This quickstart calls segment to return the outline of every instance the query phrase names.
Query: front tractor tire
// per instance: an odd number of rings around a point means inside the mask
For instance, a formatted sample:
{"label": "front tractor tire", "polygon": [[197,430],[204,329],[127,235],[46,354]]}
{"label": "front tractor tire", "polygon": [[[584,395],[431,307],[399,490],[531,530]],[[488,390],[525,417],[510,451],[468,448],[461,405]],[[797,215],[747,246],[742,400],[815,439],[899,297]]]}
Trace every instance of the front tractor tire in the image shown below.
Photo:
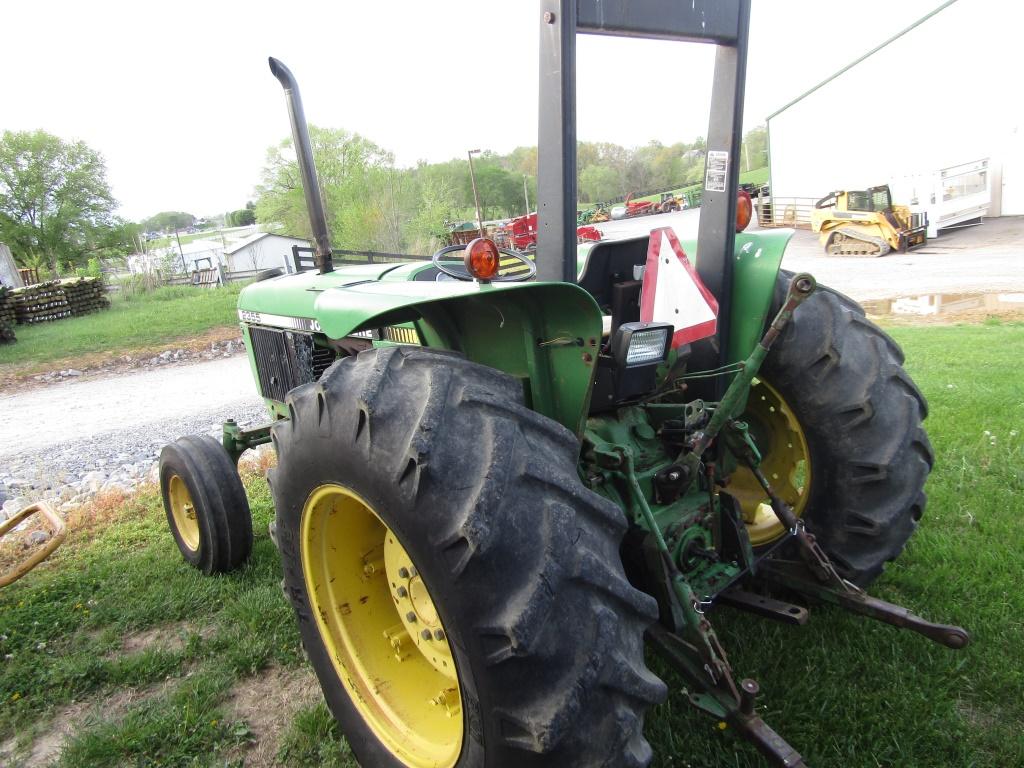
{"label": "front tractor tire", "polygon": [[298,618],[303,642],[328,704],[359,762],[365,766],[506,767],[645,766],[653,755],[643,735],[644,710],[665,697],[666,687],[643,663],[643,633],[657,617],[656,601],[627,583],[618,551],[627,523],[620,509],[583,487],[576,473],[578,442],[567,429],[523,406],[522,384],[510,376],[451,354],[419,348],[394,347],[369,350],[335,363],[318,382],[294,389],[287,398],[291,417],[271,430],[280,462],[270,473],[286,589]]}
{"label": "front tractor tire", "polygon": [[[903,368],[904,355],[895,341],[869,320],[860,305],[837,291],[822,286],[802,304],[765,361],[752,388],[745,418],[763,450],[762,469],[782,496],[804,520],[843,577],[865,588],[903,549],[923,514],[926,498],[923,488],[933,463],[933,453],[922,423],[928,414],[926,400]],[[727,491],[740,499],[754,544],[764,544],[783,533],[780,525],[764,504],[763,494],[750,472],[742,468],[735,473]],[[781,308],[792,273],[782,272],[777,283],[772,312]]]}
{"label": "front tractor tire", "polygon": [[222,445],[208,436],[185,436],[164,447],[160,455],[159,476],[161,493],[170,531],[185,561],[207,575],[229,572],[240,567],[247,561],[253,546],[251,515],[245,491],[235,465]]}

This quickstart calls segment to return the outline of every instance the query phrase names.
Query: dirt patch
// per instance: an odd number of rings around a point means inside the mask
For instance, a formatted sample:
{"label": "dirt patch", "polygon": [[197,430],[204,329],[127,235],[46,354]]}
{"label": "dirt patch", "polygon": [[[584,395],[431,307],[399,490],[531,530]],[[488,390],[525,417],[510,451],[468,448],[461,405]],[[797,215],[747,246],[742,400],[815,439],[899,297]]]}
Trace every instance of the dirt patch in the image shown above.
{"label": "dirt patch", "polygon": [[199,627],[187,622],[177,622],[153,627],[128,634],[123,638],[121,648],[112,655],[116,657],[138,654],[151,649],[157,649],[173,653],[184,649],[190,638],[197,635],[203,639],[208,639],[216,632],[216,628],[212,626]]}
{"label": "dirt patch", "polygon": [[971,703],[960,699],[957,703],[957,710],[961,718],[974,729],[985,730],[989,730],[993,729],[1001,723],[1005,721],[999,709],[985,711],[977,708]]}
{"label": "dirt patch", "polygon": [[34,739],[29,747],[19,752],[17,748],[17,737],[9,739],[0,745],[0,764],[23,768],[32,768],[47,765],[58,758],[62,746],[74,731],[77,726],[85,723],[89,712],[99,710],[98,705],[85,702],[77,702],[59,708],[53,713],[49,726]]}
{"label": "dirt patch", "polygon": [[160,695],[178,681],[168,681],[156,685],[118,690],[100,699],[91,699],[71,703],[56,709],[50,717],[46,726],[38,730],[38,734],[26,748],[19,750],[17,736],[0,743],[0,765],[12,768],[42,768],[57,760],[64,745],[78,731],[93,724],[119,718],[137,704]]}
{"label": "dirt patch", "polygon": [[233,342],[233,350],[240,350],[242,344],[238,327],[233,325],[211,329],[197,336],[165,341],[159,344],[127,349],[101,351],[46,361],[0,366],[0,391],[11,393],[44,386],[65,380],[69,377],[58,375],[62,371],[73,370],[79,373],[75,378],[85,378],[117,375],[145,368],[147,361],[167,352],[180,352],[181,356],[168,362],[169,365],[193,363],[205,354],[224,355],[226,342]]}
{"label": "dirt patch", "polygon": [[226,760],[229,764],[233,759],[242,758],[246,768],[267,768],[278,764],[276,759],[282,733],[287,729],[298,710],[315,704],[323,698],[318,683],[311,669],[305,666],[297,669],[270,668],[253,677],[241,681],[234,686],[226,703],[226,708],[232,718],[246,723],[251,731],[251,740],[246,746],[233,751]]}

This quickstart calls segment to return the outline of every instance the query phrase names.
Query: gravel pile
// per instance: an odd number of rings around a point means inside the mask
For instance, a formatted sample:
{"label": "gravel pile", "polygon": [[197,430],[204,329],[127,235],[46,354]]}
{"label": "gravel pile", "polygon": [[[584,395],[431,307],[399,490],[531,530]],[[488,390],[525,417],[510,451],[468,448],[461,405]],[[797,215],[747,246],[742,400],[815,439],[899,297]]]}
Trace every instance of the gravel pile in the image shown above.
{"label": "gravel pile", "polygon": [[125,355],[104,362],[91,367],[56,370],[33,376],[32,380],[45,384],[50,384],[85,375],[106,375],[129,372],[135,370],[144,370],[177,364],[187,364],[221,358],[230,357],[245,349],[240,338],[213,342],[209,346],[199,349],[188,349],[182,348],[164,351],[156,355],[137,357]]}

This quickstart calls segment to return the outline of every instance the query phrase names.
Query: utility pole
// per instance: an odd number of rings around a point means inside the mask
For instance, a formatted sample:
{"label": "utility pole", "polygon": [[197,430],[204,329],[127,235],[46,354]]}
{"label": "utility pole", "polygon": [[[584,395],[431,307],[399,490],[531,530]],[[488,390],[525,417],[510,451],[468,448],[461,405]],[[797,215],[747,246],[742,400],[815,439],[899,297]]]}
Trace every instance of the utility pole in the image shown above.
{"label": "utility pole", "polygon": [[181,243],[179,235],[178,229],[179,228],[175,227],[175,236],[178,246],[183,268],[183,273],[187,273],[187,265],[185,260]]}
{"label": "utility pole", "polygon": [[526,205],[525,211],[525,215],[529,215],[530,211],[530,207],[528,194],[527,177],[525,173],[523,176],[523,185],[525,205]]}
{"label": "utility pole", "polygon": [[482,151],[479,149],[475,149],[467,151],[472,186],[476,208],[479,234],[481,238],[485,236],[483,226],[482,216],[474,169],[472,158],[473,154],[478,154]]}

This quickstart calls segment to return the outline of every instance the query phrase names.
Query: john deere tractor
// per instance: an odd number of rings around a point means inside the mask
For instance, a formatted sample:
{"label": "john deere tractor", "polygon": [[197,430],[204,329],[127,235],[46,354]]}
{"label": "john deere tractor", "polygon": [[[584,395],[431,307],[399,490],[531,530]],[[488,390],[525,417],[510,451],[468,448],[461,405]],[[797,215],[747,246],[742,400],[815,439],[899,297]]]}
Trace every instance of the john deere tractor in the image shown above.
{"label": "john deere tractor", "polygon": [[[168,520],[183,556],[205,573],[227,572],[244,564],[253,542],[249,510],[234,464],[243,451],[270,441],[278,461],[268,474],[276,512],[270,531],[281,555],[285,588],[327,702],[360,764],[393,768],[645,766],[653,757],[643,729],[645,711],[665,699],[668,686],[644,664],[647,643],[677,671],[692,704],[749,739],[777,766],[803,766],[801,755],[757,716],[757,682],[738,676],[712,626],[712,613],[721,603],[791,624],[806,621],[809,603],[830,603],[959,649],[969,642],[964,629],[929,622],[863,591],[904,548],[926,508],[922,489],[934,458],[924,431],[925,399],[902,368],[902,351],[848,297],[779,268],[790,232],[744,232],[751,206],[738,203],[737,175],[750,0],[609,3],[598,0],[540,1],[539,237],[535,262],[482,238],[404,263],[335,266],[298,87],[287,67],[271,58],[270,69],[283,86],[316,248],[307,269],[250,284],[239,297],[238,312],[254,378],[268,408],[269,423],[249,430],[225,423],[222,441],[186,436],[163,450],[160,477]],[[641,237],[577,246],[574,93],[576,32],[707,42],[718,46],[699,237],[688,242],[664,227]]]}

